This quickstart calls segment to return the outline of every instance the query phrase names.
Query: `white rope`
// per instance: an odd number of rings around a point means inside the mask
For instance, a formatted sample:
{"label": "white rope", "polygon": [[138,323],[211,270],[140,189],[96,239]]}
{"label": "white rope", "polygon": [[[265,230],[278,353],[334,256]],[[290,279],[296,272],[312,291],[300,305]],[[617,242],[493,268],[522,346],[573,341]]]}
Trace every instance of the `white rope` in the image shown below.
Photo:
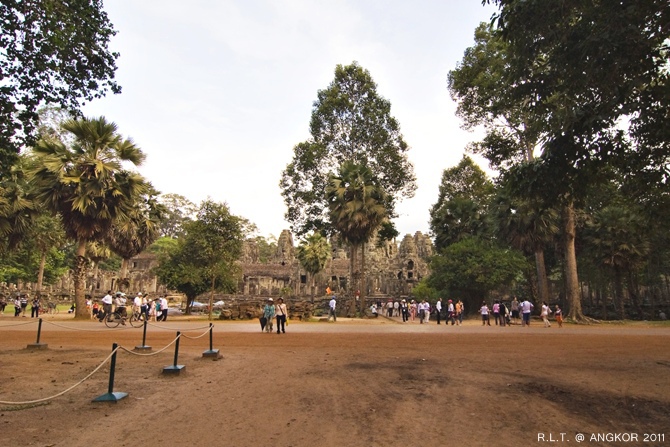
{"label": "white rope", "polygon": [[182,336],[188,339],[192,339],[193,340],[198,339],[206,335],[210,332],[210,328],[208,326],[208,330],[201,334],[202,335],[194,336],[188,336],[184,334],[182,334]]}
{"label": "white rope", "polygon": [[4,401],[0,401],[0,404],[7,405],[25,405],[44,402],[55,398],[63,395],[70,391],[81,384],[88,379],[95,373],[116,353],[119,348],[118,347],[112,351],[111,354],[106,357],[101,364],[85,377],[81,380],[75,384],[63,391],[57,394],[44,398],[35,400],[19,402]]}
{"label": "white rope", "polygon": [[[184,331],[181,329],[172,327],[168,327],[155,324],[148,322],[147,325],[163,329],[173,330],[177,330]],[[205,326],[201,327],[191,328],[187,329],[190,331],[193,331],[201,329],[209,329],[209,326]]]}
{"label": "white rope", "polygon": [[150,353],[142,353],[133,351],[128,349],[124,347],[120,347],[122,350],[130,354],[138,356],[151,356],[156,355],[162,352],[175,343],[182,335],[181,333],[179,336],[175,337],[176,338],[163,348],[157,351]]}

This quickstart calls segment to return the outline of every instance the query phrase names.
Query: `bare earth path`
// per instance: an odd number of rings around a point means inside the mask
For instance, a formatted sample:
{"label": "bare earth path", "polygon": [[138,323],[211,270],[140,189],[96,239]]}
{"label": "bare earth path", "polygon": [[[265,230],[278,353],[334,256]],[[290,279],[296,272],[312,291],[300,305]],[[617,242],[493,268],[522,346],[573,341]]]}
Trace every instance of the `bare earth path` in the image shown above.
{"label": "bare earth path", "polygon": [[[285,335],[261,333],[257,323],[214,323],[214,347],[223,354],[220,360],[203,359],[201,353],[209,347],[209,337],[180,339],[179,363],[186,367],[179,376],[162,375],[163,367],[173,363],[174,347],[145,358],[119,351],[114,390],[130,394],[118,403],[92,403],[92,399],[108,391],[109,363],[74,390],[45,404],[19,406],[0,404],[0,446],[381,446],[515,446],[538,445],[542,436],[553,445],[577,445],[577,435],[587,436],[580,445],[670,445],[670,329],[639,326],[551,327],[482,327],[474,320],[461,327],[396,323],[382,318],[372,321],[325,323],[290,322]],[[141,344],[142,329],[111,330],[98,323],[46,318],[41,339],[50,349],[29,351],[25,346],[36,341],[36,324],[16,325],[29,319],[0,316],[0,401],[27,401],[53,395],[80,381],[109,355],[113,341],[130,349]],[[147,341],[154,352],[172,342],[178,329],[191,337],[202,334],[208,322],[177,320],[149,327]],[[591,438],[592,434],[627,434],[629,442]]]}

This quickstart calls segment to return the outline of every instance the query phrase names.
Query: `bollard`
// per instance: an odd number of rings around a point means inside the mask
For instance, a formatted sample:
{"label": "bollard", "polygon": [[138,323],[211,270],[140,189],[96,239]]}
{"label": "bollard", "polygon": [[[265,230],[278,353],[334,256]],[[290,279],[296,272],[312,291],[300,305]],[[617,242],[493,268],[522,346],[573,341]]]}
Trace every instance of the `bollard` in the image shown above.
{"label": "bollard", "polygon": [[177,339],[175,345],[175,349],[174,360],[173,365],[164,367],[162,372],[165,374],[174,374],[179,375],[180,373],[186,366],[177,364],[178,360],[178,356],[180,337],[181,334],[178,330],[177,335]]}
{"label": "bollard", "polygon": [[137,346],[133,349],[136,351],[150,351],[152,350],[151,346],[147,346],[146,343],[146,337],[147,327],[148,323],[145,316],[145,318],[143,326],[143,331],[142,344],[141,346]]}
{"label": "bollard", "polygon": [[39,318],[38,322],[38,326],[37,337],[36,343],[32,344],[28,344],[27,348],[30,349],[46,349],[48,348],[48,344],[40,343],[41,332],[42,324],[42,318]]}
{"label": "bollard", "polygon": [[213,349],[213,324],[211,323],[208,325],[210,326],[209,331],[209,350],[203,352],[202,357],[207,358],[213,358],[217,359],[220,357],[218,348],[217,350]]}
{"label": "bollard", "polygon": [[111,359],[110,368],[110,375],[109,380],[108,393],[99,396],[92,401],[95,402],[115,402],[126,397],[129,393],[119,392],[113,392],[115,374],[116,356],[117,352],[116,350],[118,346],[115,342],[112,348],[113,354]]}

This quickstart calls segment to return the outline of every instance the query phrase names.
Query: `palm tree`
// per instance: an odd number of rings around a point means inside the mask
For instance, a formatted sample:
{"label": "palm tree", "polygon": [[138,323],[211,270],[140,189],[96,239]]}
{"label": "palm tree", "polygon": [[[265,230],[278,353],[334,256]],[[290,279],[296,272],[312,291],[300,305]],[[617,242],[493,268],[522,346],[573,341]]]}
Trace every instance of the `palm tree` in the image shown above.
{"label": "palm tree", "polygon": [[320,233],[314,232],[301,241],[297,249],[297,257],[301,265],[311,277],[311,298],[313,303],[314,297],[314,280],[316,275],[323,270],[328,259],[331,255],[331,248],[327,240]]}
{"label": "palm tree", "polygon": [[121,162],[128,162],[139,166],[145,158],[143,152],[129,140],[118,135],[116,125],[101,117],[94,119],[69,120],[63,124],[63,128],[74,136],[74,142],[67,148],[61,141],[53,139],[40,140],[33,149],[35,164],[32,173],[32,180],[38,202],[53,213],[59,213],[67,236],[76,242],[76,259],[73,271],[75,292],[76,318],[88,318],[85,303],[85,283],[87,260],[85,256],[87,243],[104,239],[114,222],[120,221],[132,214],[135,199],[146,189],[146,183],[142,176],[124,169]]}
{"label": "palm tree", "polygon": [[26,174],[28,164],[25,157],[19,157],[17,161],[9,170],[9,175],[0,181],[0,237],[3,242],[0,246],[0,251],[7,249],[11,250],[16,248],[29,231],[33,220],[38,214],[37,208],[30,194],[30,186]]}
{"label": "palm tree", "polygon": [[352,278],[356,278],[360,275],[355,269],[355,255],[358,247],[361,246],[361,269],[360,274],[362,287],[358,286],[361,291],[360,307],[361,313],[365,307],[365,245],[386,218],[388,214],[385,205],[385,195],[382,189],[375,183],[373,174],[368,167],[348,161],[345,161],[340,167],[339,176],[331,175],[326,190],[326,194],[329,207],[329,215],[334,228],[346,242],[350,243],[352,248],[351,265]]}
{"label": "palm tree", "polygon": [[147,192],[134,199],[135,205],[129,213],[116,220],[105,238],[105,242],[111,250],[122,258],[119,286],[123,290],[129,286],[128,269],[129,260],[141,253],[151,245],[159,237],[161,219],[163,214],[164,206],[157,201],[158,192],[151,185],[147,183]]}

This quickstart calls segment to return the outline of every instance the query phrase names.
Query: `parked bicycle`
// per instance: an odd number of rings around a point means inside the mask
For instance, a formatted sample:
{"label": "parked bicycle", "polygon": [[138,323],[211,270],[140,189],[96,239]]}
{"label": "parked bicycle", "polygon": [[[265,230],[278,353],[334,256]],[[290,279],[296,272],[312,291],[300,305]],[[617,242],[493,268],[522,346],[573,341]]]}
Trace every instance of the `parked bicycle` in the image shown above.
{"label": "parked bicycle", "polygon": [[112,328],[118,327],[120,324],[125,325],[127,321],[132,327],[141,327],[144,323],[144,317],[139,311],[135,311],[130,314],[130,316],[124,315],[122,311],[117,309],[112,312],[108,314],[103,316],[103,320],[106,326]]}

